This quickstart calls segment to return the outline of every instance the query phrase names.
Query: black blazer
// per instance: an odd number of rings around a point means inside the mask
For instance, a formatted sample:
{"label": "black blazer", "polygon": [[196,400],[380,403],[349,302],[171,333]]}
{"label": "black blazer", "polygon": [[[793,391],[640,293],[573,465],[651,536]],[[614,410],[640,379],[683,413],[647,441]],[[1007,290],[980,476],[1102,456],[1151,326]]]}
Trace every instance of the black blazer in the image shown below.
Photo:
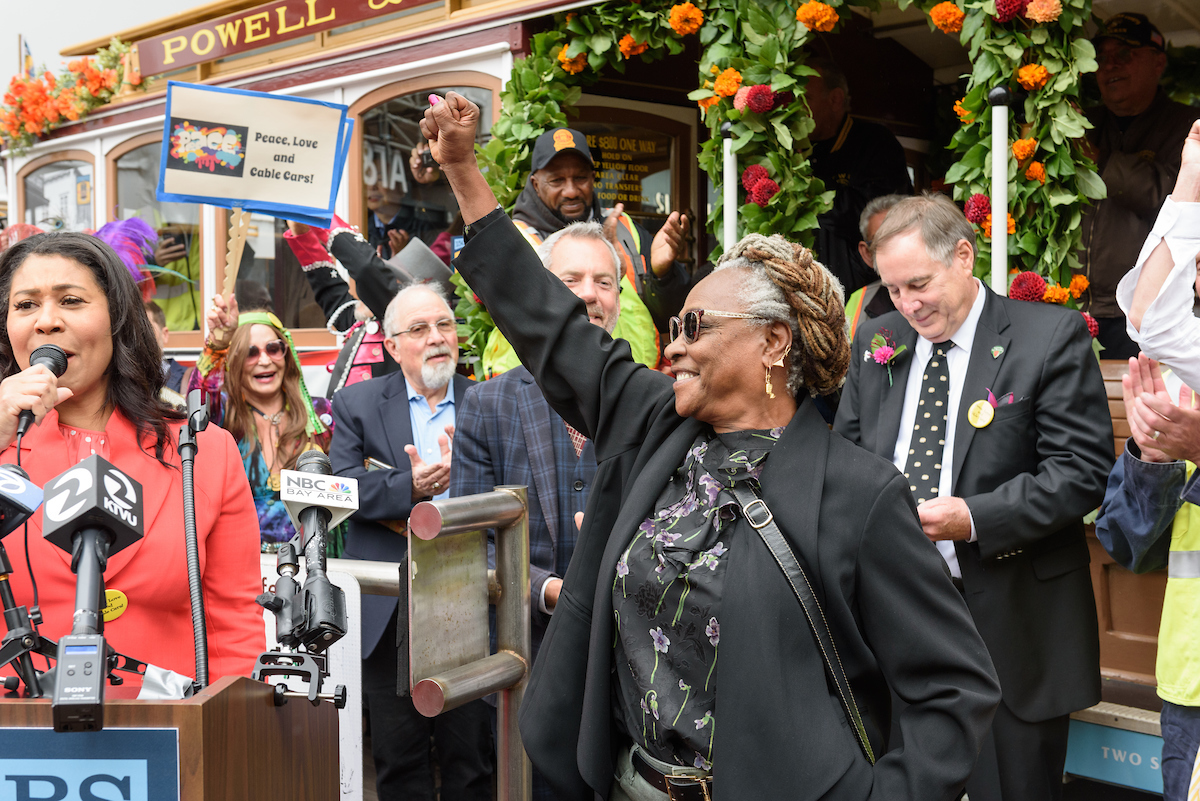
{"label": "black blazer", "polygon": [[[731,548],[722,617],[714,794],[717,799],[953,799],[969,774],[999,696],[994,671],[961,598],[946,579],[935,548],[922,536],[906,483],[893,466],[831,433],[810,401],[804,400],[768,460],[761,479],[763,495],[813,580],[878,754],[889,726],[889,682],[910,705],[900,716],[907,748],[868,766],[824,677],[823,666],[800,607],[762,541],[749,533]],[[461,254],[456,266],[481,297],[556,411],[595,442],[598,466],[585,518],[559,600],[519,713],[523,742],[533,761],[563,799],[592,800],[609,794],[620,737],[613,715],[611,581],[617,560],[703,425],[676,413],[671,379],[634,363],[627,345],[587,322],[584,305],[541,265],[510,222],[499,219],[482,228]]]}
{"label": "black blazer", "polygon": [[[1099,506],[1114,459],[1112,429],[1102,377],[1081,314],[1048,304],[1002,298],[984,286],[985,297],[960,401],[952,461],[954,495],[965,499],[975,524],[978,541],[955,543],[970,611],[989,649],[1003,688],[1005,704],[1021,719],[1034,723],[1090,706],[1100,700],[1098,628],[1082,517]],[[851,363],[834,430],[890,461],[897,440],[904,396],[918,335],[897,311],[860,325],[852,348]],[[882,329],[892,330],[896,342],[910,348],[893,367],[890,387],[885,368],[867,359],[871,338]],[[970,404],[986,397],[989,389],[998,397],[1013,392],[1014,403],[998,406],[991,424],[977,430],[967,420]]]}
{"label": "black blazer", "polygon": [[[335,426],[329,453],[334,473],[359,480],[360,507],[349,519],[344,558],[400,562],[407,554],[407,539],[375,520],[407,520],[411,510],[412,478],[411,462],[403,447],[413,443],[406,383],[402,372],[398,371],[383,377],[369,380],[344,388],[334,395],[332,403]],[[364,595],[362,599],[362,654],[365,659],[373,651],[398,604],[395,597]],[[473,382],[456,374],[453,379],[456,405],[460,403],[464,392]],[[389,470],[366,471],[363,461],[370,456],[394,467]]]}

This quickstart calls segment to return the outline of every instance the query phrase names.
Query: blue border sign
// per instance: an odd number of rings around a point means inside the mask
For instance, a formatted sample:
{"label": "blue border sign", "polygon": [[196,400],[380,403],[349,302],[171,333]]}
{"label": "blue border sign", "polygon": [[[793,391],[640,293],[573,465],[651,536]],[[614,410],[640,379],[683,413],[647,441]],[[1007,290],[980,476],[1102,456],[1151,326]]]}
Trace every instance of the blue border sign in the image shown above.
{"label": "blue border sign", "polygon": [[157,200],[167,202],[204,203],[220,207],[238,208],[327,228],[331,225],[337,193],[348,155],[353,125],[346,106],[303,98],[170,81],[167,92]]}
{"label": "blue border sign", "polygon": [[0,728],[0,801],[29,801],[33,799],[122,799],[126,801],[178,801],[180,795],[178,733],[177,729],[110,729],[87,733],[56,733],[52,729]]}
{"label": "blue border sign", "polygon": [[1161,767],[1162,737],[1072,719],[1069,724],[1068,752],[1065,767],[1065,773],[1160,794],[1163,790]]}

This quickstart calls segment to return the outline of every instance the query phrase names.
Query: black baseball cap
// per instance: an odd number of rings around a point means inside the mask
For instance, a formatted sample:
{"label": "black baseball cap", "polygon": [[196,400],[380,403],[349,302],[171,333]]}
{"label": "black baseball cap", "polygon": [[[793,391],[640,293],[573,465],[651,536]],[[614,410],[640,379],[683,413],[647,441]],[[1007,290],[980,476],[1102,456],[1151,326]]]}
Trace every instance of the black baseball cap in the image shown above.
{"label": "black baseball cap", "polygon": [[568,128],[556,128],[543,133],[535,142],[532,153],[532,164],[531,169],[535,172],[545,167],[551,160],[562,152],[573,151],[577,152],[590,164],[594,166],[594,161],[584,135],[576,130]]}
{"label": "black baseball cap", "polygon": [[1133,47],[1152,47],[1164,51],[1165,40],[1158,28],[1142,13],[1124,12],[1113,16],[1104,22],[1099,33],[1093,40],[1094,44],[1105,38],[1113,39]]}

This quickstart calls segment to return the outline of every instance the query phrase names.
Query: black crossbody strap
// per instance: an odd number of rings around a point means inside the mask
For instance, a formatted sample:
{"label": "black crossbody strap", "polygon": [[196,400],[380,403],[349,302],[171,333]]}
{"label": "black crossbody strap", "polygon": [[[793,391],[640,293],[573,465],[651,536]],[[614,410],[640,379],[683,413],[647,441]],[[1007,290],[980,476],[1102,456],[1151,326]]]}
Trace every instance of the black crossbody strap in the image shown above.
{"label": "black crossbody strap", "polygon": [[805,573],[788,543],[775,523],[772,512],[754,490],[740,482],[731,489],[747,521],[759,534],[776,561],[800,603],[822,656],[825,667],[837,690],[843,710],[854,731],[864,755],[873,766],[876,760],[834,643],[827,621]]}

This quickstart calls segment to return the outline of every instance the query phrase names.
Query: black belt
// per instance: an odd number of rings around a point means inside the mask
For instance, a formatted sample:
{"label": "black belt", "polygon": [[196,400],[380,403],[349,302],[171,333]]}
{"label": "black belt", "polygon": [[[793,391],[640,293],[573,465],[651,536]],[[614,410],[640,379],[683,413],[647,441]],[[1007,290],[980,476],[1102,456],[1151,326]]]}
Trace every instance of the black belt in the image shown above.
{"label": "black belt", "polygon": [[633,767],[638,774],[651,785],[668,796],[671,801],[711,801],[711,776],[697,777],[664,775],[646,762],[636,750],[631,755]]}

